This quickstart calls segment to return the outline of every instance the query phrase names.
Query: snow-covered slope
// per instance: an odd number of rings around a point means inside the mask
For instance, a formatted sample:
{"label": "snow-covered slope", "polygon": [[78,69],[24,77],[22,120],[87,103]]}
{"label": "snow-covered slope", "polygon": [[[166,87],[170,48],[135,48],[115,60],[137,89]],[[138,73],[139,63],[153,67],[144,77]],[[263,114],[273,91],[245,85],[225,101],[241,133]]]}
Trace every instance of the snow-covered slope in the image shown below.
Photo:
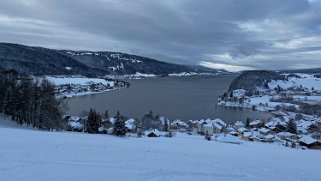
{"label": "snow-covered slope", "polygon": [[112,81],[108,81],[104,79],[96,78],[78,77],[67,77],[59,76],[61,77],[55,76],[45,76],[45,78],[55,85],[72,84],[87,85],[93,83],[97,84],[100,83],[104,85],[109,85],[113,86],[114,82]]}
{"label": "snow-covered slope", "polygon": [[312,89],[321,91],[321,78],[318,78],[313,75],[313,74],[295,74],[299,76],[300,77],[289,77],[288,80],[273,80],[268,84],[270,89],[273,89],[278,87],[279,86],[284,89],[293,88],[298,88],[302,86],[302,88]]}
{"label": "snow-covered slope", "polygon": [[48,132],[4,127],[0,126],[0,181],[14,181],[29,180],[36,181],[73,180],[82,181],[93,180],[97,181],[114,180],[262,180],[320,180],[321,151],[291,149],[275,145],[246,142],[240,145],[207,141],[202,137],[190,136],[177,134],[175,138],[119,138],[110,136],[63,132]]}

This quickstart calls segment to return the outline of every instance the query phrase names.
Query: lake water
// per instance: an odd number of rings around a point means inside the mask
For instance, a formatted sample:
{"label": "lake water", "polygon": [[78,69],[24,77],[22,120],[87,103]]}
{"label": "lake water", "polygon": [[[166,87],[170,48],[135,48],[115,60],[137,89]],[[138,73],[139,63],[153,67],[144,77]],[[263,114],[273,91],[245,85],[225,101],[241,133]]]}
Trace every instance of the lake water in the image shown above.
{"label": "lake water", "polygon": [[130,88],[97,94],[77,97],[68,99],[67,102],[69,106],[69,114],[78,115],[84,110],[88,111],[91,108],[95,108],[97,112],[109,111],[110,116],[115,115],[117,110],[119,110],[121,114],[131,118],[140,118],[151,110],[155,113],[170,119],[196,120],[204,118],[220,118],[227,123],[231,123],[238,120],[245,121],[248,117],[251,119],[266,119],[270,117],[270,114],[262,112],[249,110],[243,110],[232,108],[228,108],[216,106],[218,96],[222,95],[227,90],[229,85],[235,77],[230,75],[221,75],[223,76],[200,77],[168,77],[152,79],[134,80],[126,80],[131,83]]}

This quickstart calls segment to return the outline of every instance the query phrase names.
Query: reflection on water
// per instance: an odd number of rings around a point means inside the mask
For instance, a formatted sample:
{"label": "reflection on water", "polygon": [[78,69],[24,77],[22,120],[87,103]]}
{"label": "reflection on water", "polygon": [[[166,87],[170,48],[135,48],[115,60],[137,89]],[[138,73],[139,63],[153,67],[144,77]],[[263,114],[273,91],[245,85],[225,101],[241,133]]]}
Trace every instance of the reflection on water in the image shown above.
{"label": "reflection on water", "polygon": [[257,111],[247,110],[243,110],[232,108],[227,108],[216,106],[218,96],[222,95],[227,89],[229,85],[235,76],[226,75],[222,76],[202,77],[169,77],[153,79],[137,80],[128,80],[131,84],[130,88],[122,90],[118,90],[99,94],[84,96],[68,99],[69,111],[70,114],[78,115],[84,110],[89,110],[90,108],[94,108],[99,112],[103,112],[108,109],[110,115],[114,115],[118,109],[124,115],[134,118],[140,118],[151,110],[156,114],[167,117],[170,119],[176,119],[178,118],[186,120],[192,119],[213,118],[217,118],[218,117],[229,123],[239,120],[245,121],[248,117],[252,119],[266,119],[270,117],[269,113],[264,113]]}

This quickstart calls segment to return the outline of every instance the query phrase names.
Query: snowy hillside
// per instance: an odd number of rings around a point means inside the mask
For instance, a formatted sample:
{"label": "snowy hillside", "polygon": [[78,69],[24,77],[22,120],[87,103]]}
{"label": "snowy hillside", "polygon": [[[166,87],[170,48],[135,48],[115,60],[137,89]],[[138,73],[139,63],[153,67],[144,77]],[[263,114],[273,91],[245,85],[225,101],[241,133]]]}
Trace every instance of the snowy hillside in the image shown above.
{"label": "snowy hillside", "polygon": [[41,80],[45,78],[46,79],[55,86],[55,92],[58,96],[59,97],[70,97],[86,95],[100,93],[113,90],[127,87],[126,83],[121,81],[116,81],[99,78],[90,78],[82,76],[45,76],[43,77],[35,77],[35,79],[38,79],[40,83],[42,81]]}
{"label": "snowy hillside", "polygon": [[52,83],[56,85],[71,84],[87,85],[93,83],[98,84],[100,83],[104,85],[108,85],[113,86],[114,84],[114,82],[112,81],[108,81],[104,79],[95,78],[79,77],[67,77],[59,76],[61,77],[53,76],[46,76],[45,78],[49,80]]}
{"label": "snowy hillside", "polygon": [[2,120],[0,120],[0,181],[19,181],[24,180],[43,181],[92,180],[98,181],[115,180],[241,180],[320,180],[321,152],[310,150],[302,150],[286,148],[277,145],[245,142],[239,145],[235,144],[222,143],[214,141],[206,141],[203,137],[183,135],[178,134],[173,138],[121,138],[110,136],[63,132],[47,132],[7,126],[3,126]]}
{"label": "snowy hillside", "polygon": [[318,78],[316,77],[312,74],[295,74],[299,77],[288,77],[288,80],[272,80],[268,85],[270,89],[273,89],[278,87],[279,86],[283,89],[296,88],[300,88],[300,87],[309,89],[310,90],[312,89],[321,91],[321,78]]}

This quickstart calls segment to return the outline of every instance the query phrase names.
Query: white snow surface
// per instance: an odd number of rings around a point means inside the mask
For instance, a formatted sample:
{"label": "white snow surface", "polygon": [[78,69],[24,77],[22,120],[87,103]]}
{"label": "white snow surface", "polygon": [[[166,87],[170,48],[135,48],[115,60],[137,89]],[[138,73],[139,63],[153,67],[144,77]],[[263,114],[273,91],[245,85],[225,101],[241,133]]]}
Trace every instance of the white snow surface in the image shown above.
{"label": "white snow surface", "polygon": [[284,89],[287,89],[293,87],[300,87],[302,84],[302,87],[310,89],[314,88],[314,90],[321,90],[321,78],[317,78],[313,76],[315,75],[305,74],[296,74],[298,75],[302,78],[291,77],[290,76],[288,81],[276,80],[278,81],[273,80],[268,84],[270,89],[273,89],[279,86]]}
{"label": "white snow surface", "polygon": [[208,142],[202,136],[190,136],[183,134],[178,134],[173,138],[162,137],[158,138],[121,138],[104,135],[95,135],[71,132],[50,132],[33,130],[7,126],[3,126],[3,122],[0,118],[0,181],[45,181],[68,181],[72,180],[83,181],[93,180],[97,181],[116,180],[146,180],[150,181],[167,180],[200,180],[204,181],[211,180],[262,180],[320,180],[321,152],[314,150],[301,150],[289,148],[273,144],[248,142],[244,141],[240,144],[221,143],[213,140]]}
{"label": "white snow surface", "polygon": [[101,83],[105,85],[109,85],[113,86],[113,81],[108,81],[104,79],[95,78],[79,77],[62,77],[46,76],[45,78],[49,80],[52,83],[56,85],[71,84],[88,85],[92,83],[97,83],[95,84]]}

